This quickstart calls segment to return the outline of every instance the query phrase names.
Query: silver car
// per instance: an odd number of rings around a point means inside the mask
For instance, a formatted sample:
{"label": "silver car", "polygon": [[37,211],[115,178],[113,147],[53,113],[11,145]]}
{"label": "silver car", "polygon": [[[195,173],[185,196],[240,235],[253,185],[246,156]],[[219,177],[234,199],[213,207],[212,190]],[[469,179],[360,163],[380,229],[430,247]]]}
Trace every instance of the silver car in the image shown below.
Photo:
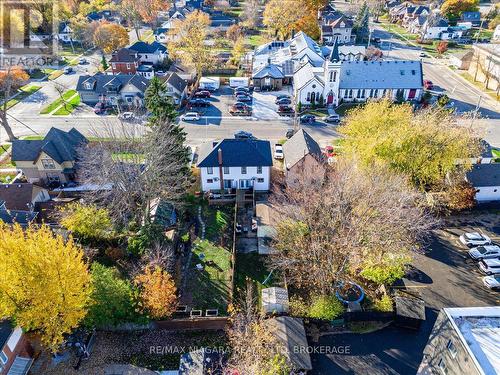
{"label": "silver car", "polygon": [[465,245],[470,247],[475,246],[482,246],[491,244],[491,239],[487,236],[481,233],[477,232],[466,232],[459,237],[460,242]]}
{"label": "silver car", "polygon": [[468,253],[471,258],[475,260],[478,260],[492,258],[500,258],[500,247],[496,245],[485,245],[483,246],[479,246],[471,249]]}
{"label": "silver car", "polygon": [[479,262],[479,269],[484,273],[487,275],[491,275],[498,274],[500,273],[500,261],[499,257],[494,259],[484,259],[480,261]]}
{"label": "silver car", "polygon": [[494,274],[496,275],[487,276],[483,277],[483,283],[487,288],[496,290],[500,290],[500,274]]}

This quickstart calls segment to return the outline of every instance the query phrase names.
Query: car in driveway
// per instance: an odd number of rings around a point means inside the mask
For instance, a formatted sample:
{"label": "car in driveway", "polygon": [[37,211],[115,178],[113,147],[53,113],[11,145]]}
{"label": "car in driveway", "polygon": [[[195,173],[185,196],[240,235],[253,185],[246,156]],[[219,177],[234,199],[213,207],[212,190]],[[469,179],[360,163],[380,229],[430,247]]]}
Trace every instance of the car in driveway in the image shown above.
{"label": "car in driveway", "polygon": [[432,90],[434,86],[433,87],[433,82],[430,80],[426,80],[428,79],[424,80],[423,79],[423,84],[425,89],[428,90]]}
{"label": "car in driveway", "polygon": [[200,120],[201,117],[200,116],[197,112],[187,112],[180,117],[182,121],[196,121]]}
{"label": "car in driveway", "polygon": [[71,67],[67,67],[65,68],[64,69],[64,74],[70,75],[69,74],[75,73],[75,70]]}
{"label": "car in driveway", "polygon": [[427,54],[426,53],[422,51],[422,52],[419,53],[419,57],[423,58],[427,57]]}
{"label": "car in driveway", "polygon": [[483,283],[487,288],[500,291],[500,273],[497,274],[483,277]]}
{"label": "car in driveway", "polygon": [[251,115],[252,110],[251,107],[244,103],[240,102],[235,102],[229,109],[229,113],[232,115],[241,115],[246,116]]}
{"label": "car in driveway", "polygon": [[132,122],[136,120],[136,118],[133,112],[122,112],[118,117],[122,120],[128,122]]}
{"label": "car in driveway", "polygon": [[499,274],[500,272],[500,258],[493,258],[489,259],[483,259],[478,263],[479,265],[479,269],[484,273],[488,275]]}
{"label": "car in driveway", "polygon": [[285,136],[288,139],[290,139],[295,133],[294,129],[290,129],[292,128],[288,129],[287,130]]}
{"label": "car in driveway", "polygon": [[290,98],[282,98],[278,100],[276,100],[275,104],[280,105],[290,105],[292,102]]}
{"label": "car in driveway", "polygon": [[243,132],[242,130],[235,133],[234,134],[235,139],[253,139],[255,138],[252,133],[244,131]]}
{"label": "car in driveway", "polygon": [[88,63],[87,59],[83,57],[79,59],[79,64],[84,65]]}
{"label": "car in driveway", "polygon": [[337,114],[332,114],[327,116],[326,116],[322,118],[322,120],[328,123],[339,123],[340,121],[340,116]]}
{"label": "car in driveway", "polygon": [[280,144],[276,144],[275,146],[274,155],[274,159],[281,160],[284,158],[283,150],[283,146]]}
{"label": "car in driveway", "polygon": [[291,99],[290,95],[285,94],[281,94],[277,96],[276,95],[275,104],[278,104],[278,100],[279,101],[283,99],[289,99],[291,102]]}
{"label": "car in driveway", "polygon": [[480,246],[470,249],[468,253],[471,258],[475,260],[478,260],[492,258],[500,258],[500,247],[496,245],[483,245],[485,246]]}
{"label": "car in driveway", "polygon": [[311,124],[315,123],[316,119],[317,118],[313,115],[309,114],[305,114],[300,117],[300,123],[303,124]]}
{"label": "car in driveway", "polygon": [[481,233],[477,232],[466,232],[459,237],[460,242],[464,245],[470,247],[475,246],[479,246],[490,245],[491,243],[491,239],[487,236]]}

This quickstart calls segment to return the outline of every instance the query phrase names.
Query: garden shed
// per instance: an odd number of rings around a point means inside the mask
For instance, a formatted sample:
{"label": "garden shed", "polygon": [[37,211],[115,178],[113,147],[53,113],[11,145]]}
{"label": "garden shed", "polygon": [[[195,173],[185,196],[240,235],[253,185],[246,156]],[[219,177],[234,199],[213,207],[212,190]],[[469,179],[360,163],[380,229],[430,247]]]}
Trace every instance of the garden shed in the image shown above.
{"label": "garden shed", "polygon": [[288,313],[289,309],[289,304],[288,293],[287,289],[278,287],[271,287],[269,288],[262,289],[262,308],[266,314],[270,314],[277,313],[277,314]]}
{"label": "garden shed", "polygon": [[397,296],[394,298],[395,308],[395,325],[402,327],[414,329],[419,329],[421,323],[426,320],[425,313],[425,304],[423,300],[419,298]]}

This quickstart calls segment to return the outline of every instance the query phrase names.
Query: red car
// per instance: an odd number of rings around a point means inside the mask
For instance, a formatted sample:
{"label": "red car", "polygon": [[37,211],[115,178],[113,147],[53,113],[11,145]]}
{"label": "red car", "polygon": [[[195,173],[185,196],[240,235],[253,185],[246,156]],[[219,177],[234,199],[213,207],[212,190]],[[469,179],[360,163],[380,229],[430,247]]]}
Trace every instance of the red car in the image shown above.
{"label": "red car", "polygon": [[428,90],[432,90],[433,88],[433,82],[429,80],[424,80],[423,83],[425,89]]}
{"label": "red car", "polygon": [[336,156],[338,154],[334,151],[334,147],[330,145],[331,146],[326,146],[324,152],[325,154],[328,158]]}
{"label": "red car", "polygon": [[193,96],[196,98],[209,98],[211,97],[211,93],[209,91],[205,90],[198,90]]}

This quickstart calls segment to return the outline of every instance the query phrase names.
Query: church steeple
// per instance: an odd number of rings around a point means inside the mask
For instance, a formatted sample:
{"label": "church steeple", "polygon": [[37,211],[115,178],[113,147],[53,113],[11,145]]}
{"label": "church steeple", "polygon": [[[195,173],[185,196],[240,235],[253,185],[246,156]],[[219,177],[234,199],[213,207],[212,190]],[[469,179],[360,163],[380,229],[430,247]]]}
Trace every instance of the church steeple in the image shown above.
{"label": "church steeple", "polygon": [[338,42],[337,38],[336,38],[332,49],[329,57],[329,61],[335,63],[340,61],[340,59],[338,47]]}

